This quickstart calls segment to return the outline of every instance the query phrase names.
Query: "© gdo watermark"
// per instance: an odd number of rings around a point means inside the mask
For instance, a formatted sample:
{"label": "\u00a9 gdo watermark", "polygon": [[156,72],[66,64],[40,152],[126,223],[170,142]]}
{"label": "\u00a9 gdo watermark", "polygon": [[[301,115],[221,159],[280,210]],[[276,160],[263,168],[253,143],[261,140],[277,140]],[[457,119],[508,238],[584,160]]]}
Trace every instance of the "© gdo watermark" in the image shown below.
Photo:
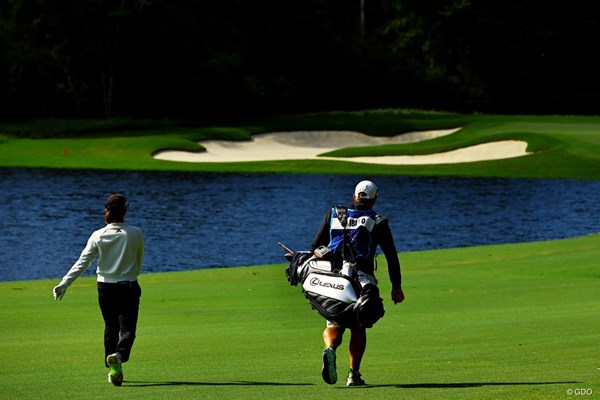
{"label": "\u00a9 gdo watermark", "polygon": [[594,391],[590,388],[577,388],[575,389],[568,389],[566,393],[570,396],[592,396]]}

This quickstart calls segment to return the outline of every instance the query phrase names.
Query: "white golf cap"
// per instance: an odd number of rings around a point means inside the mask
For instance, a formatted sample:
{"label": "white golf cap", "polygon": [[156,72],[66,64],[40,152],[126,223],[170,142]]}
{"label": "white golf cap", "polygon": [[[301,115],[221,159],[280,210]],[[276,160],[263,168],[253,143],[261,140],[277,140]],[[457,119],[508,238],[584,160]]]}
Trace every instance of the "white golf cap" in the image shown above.
{"label": "white golf cap", "polygon": [[359,182],[355,188],[355,196],[360,199],[376,199],[378,192],[378,188],[373,182],[366,180],[363,181]]}

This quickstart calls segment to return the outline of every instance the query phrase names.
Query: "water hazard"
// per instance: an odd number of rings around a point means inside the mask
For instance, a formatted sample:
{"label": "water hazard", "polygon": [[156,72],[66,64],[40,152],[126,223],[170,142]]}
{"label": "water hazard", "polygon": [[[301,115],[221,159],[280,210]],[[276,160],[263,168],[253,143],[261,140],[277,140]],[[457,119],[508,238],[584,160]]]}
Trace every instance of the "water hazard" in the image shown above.
{"label": "water hazard", "polygon": [[[5,198],[0,213],[2,232],[0,239],[0,281],[60,278],[77,259],[92,231],[103,226],[103,206],[105,198],[112,192],[123,192],[131,202],[126,221],[143,229],[146,242],[144,273],[222,267],[284,263],[277,241],[282,241],[295,250],[306,249],[330,204],[350,202],[355,183],[369,176],[174,173],[168,172],[79,171],[34,169],[0,169],[0,187]],[[573,237],[600,232],[600,181],[378,176],[372,178],[381,189],[376,211],[389,217],[399,252],[492,244],[522,242]],[[85,275],[94,275],[94,264]]]}

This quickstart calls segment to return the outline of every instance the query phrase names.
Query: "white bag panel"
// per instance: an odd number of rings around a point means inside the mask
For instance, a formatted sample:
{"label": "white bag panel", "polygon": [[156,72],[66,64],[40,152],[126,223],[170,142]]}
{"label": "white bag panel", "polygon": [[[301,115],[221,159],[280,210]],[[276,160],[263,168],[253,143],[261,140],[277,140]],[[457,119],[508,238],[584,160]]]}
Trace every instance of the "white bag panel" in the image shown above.
{"label": "white bag panel", "polygon": [[354,302],[358,299],[354,289],[349,281],[342,277],[331,276],[314,273],[310,273],[305,280],[302,286],[305,291],[314,293],[338,300],[349,304]]}
{"label": "white bag panel", "polygon": [[329,261],[319,259],[315,259],[313,258],[308,261],[305,265],[307,267],[312,269],[310,270],[316,270],[326,272],[331,272],[332,268],[331,262]]}
{"label": "white bag panel", "polygon": [[305,262],[298,268],[297,273],[298,276],[303,276],[303,274],[309,274],[314,271],[331,272],[332,270],[332,265],[330,261],[319,259],[313,256]]}

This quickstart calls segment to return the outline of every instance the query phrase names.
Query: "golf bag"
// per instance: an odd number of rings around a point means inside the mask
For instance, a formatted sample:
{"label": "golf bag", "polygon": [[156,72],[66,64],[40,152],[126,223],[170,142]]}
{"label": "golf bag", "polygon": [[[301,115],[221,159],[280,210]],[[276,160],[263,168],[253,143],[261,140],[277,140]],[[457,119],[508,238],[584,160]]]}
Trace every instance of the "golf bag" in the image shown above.
{"label": "golf bag", "polygon": [[333,270],[331,261],[320,259],[308,252],[295,252],[290,257],[290,264],[286,271],[286,275],[290,285],[296,286],[300,283],[305,296],[309,301],[313,309],[326,319],[335,322],[341,326],[351,328],[359,324],[369,328],[384,315],[383,303],[377,286],[373,284],[366,284],[363,288],[357,280],[341,273]]}

